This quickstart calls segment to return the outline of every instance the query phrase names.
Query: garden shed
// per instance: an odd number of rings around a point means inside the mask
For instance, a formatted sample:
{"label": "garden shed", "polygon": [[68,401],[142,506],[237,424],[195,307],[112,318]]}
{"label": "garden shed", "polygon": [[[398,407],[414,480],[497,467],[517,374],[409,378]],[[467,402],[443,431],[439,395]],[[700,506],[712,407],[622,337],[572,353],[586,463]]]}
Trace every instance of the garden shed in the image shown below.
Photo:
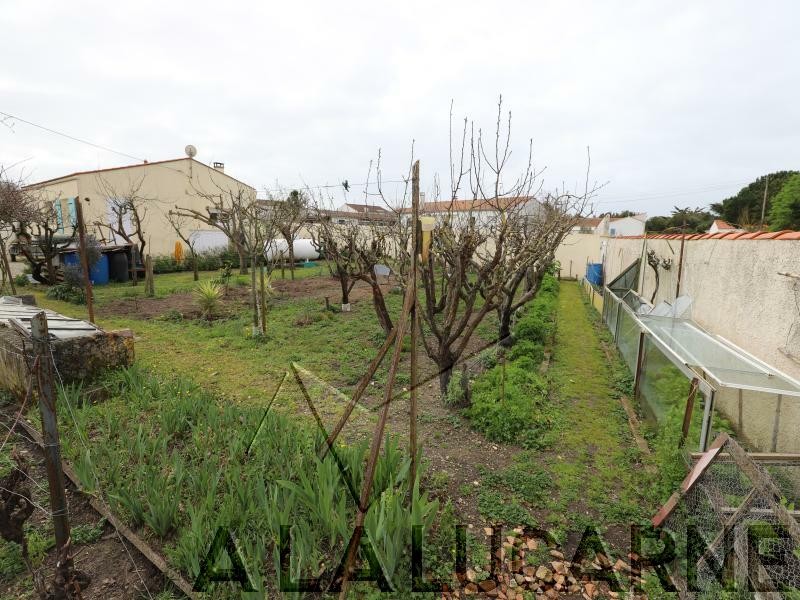
{"label": "garden shed", "polygon": [[671,304],[664,302],[653,307],[632,288],[638,278],[639,262],[636,261],[605,287],[603,293],[603,319],[611,332],[623,358],[634,375],[634,392],[648,419],[661,425],[682,427],[687,444],[703,451],[717,434],[723,431],[731,432],[753,451],[777,453],[800,453],[800,383],[743,350],[721,336],[710,333],[689,318],[691,300],[683,296]]}

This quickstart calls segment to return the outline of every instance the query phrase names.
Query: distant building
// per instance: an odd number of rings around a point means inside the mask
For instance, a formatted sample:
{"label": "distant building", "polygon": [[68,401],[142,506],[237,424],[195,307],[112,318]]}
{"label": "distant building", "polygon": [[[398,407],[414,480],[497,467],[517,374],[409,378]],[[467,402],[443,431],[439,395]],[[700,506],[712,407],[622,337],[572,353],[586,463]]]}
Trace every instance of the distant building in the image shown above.
{"label": "distant building", "polygon": [[[523,217],[537,215],[541,209],[541,204],[532,196],[521,196],[517,197],[505,197],[494,199],[453,200],[439,201],[426,201],[420,205],[420,214],[425,216],[442,217],[449,214],[462,215],[468,215],[475,219],[477,223],[490,223],[502,211],[513,209],[515,216]],[[405,215],[410,215],[411,207],[405,207],[400,211]]]}
{"label": "distant building", "polygon": [[[112,218],[111,206],[114,194],[121,196],[129,192],[133,186],[138,186],[137,196],[143,198],[146,209],[143,219],[143,229],[147,245],[145,252],[152,255],[171,254],[178,239],[166,216],[176,205],[206,214],[210,205],[209,196],[230,192],[256,195],[255,188],[226,174],[222,163],[214,163],[213,167],[188,157],[73,173],[26,186],[26,190],[37,191],[54,203],[59,229],[66,236],[73,232],[76,221],[75,203],[81,198],[85,224],[88,231],[99,240],[109,244],[123,244],[124,240],[119,239],[105,227],[97,224],[108,224]],[[227,239],[219,230],[194,220],[189,226],[189,234],[195,241],[198,251],[227,245]],[[123,222],[126,231],[132,232],[129,215],[128,222]]]}
{"label": "distant building", "polygon": [[385,213],[388,215],[389,211],[384,207],[379,205],[372,205],[364,203],[346,203],[336,208],[337,212],[351,213],[364,214]]}
{"label": "distant building", "polygon": [[713,221],[713,222],[707,231],[709,234],[724,233],[731,233],[738,232],[743,230],[736,227],[726,222],[726,221],[717,219]]}
{"label": "distant building", "polygon": [[647,216],[644,212],[632,216],[613,218],[609,215],[605,215],[600,217],[587,217],[578,219],[571,233],[586,234],[596,234],[609,237],[621,237],[643,235],[645,231],[645,227]]}

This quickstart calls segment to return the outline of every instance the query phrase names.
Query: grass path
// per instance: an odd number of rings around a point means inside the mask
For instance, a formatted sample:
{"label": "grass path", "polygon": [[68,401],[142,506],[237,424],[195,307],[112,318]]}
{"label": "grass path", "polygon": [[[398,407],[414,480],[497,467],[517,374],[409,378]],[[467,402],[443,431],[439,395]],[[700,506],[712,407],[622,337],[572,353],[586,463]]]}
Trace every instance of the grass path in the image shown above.
{"label": "grass path", "polygon": [[643,463],[646,459],[635,443],[619,396],[629,382],[629,374],[613,352],[611,365],[602,346],[608,341],[593,309],[585,304],[577,283],[563,282],[559,293],[557,331],[551,373],[558,409],[563,420],[558,440],[545,461],[552,481],[551,496],[546,506],[545,520],[552,527],[575,531],[589,524],[604,528],[614,525],[627,524],[648,514],[649,509],[646,497],[647,481]]}

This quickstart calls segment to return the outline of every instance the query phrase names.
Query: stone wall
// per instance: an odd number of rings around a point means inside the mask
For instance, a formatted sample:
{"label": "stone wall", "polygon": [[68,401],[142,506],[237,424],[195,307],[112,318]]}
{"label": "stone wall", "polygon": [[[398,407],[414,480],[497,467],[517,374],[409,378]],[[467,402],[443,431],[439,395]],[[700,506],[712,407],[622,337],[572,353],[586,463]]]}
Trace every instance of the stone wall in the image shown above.
{"label": "stone wall", "polygon": [[[131,365],[134,359],[134,344],[133,333],[129,330],[106,332],[101,331],[93,335],[53,341],[53,355],[56,367],[65,384],[91,378],[104,370]],[[33,364],[30,340],[23,341],[19,334],[4,325],[0,325],[0,388],[17,395],[24,394],[28,384],[29,367]]]}

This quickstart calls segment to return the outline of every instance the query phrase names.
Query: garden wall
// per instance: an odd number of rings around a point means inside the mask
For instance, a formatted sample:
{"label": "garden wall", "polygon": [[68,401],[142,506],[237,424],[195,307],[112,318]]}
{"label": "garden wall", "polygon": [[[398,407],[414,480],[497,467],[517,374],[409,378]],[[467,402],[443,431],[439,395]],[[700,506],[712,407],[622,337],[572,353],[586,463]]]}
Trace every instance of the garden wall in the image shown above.
{"label": "garden wall", "polygon": [[[792,234],[792,239],[742,239],[689,239],[685,242],[681,294],[692,297],[691,318],[710,332],[717,334],[791,377],[800,380],[800,279],[779,275],[780,272],[800,273],[800,234]],[[681,239],[663,237],[647,238],[645,248],[654,250],[661,259],[670,259],[672,264],[670,269],[659,268],[659,284],[654,302],[673,301],[675,297]],[[606,281],[610,281],[632,262],[643,256],[645,240],[641,237],[631,238],[609,238],[604,267]],[[649,300],[656,288],[654,270],[645,264],[641,269],[639,291]]]}
{"label": "garden wall", "polygon": [[[64,383],[68,383],[87,379],[106,369],[132,365],[134,358],[134,344],[133,333],[129,330],[112,331],[108,332],[98,329],[82,335],[70,335],[52,340],[52,351],[55,365]],[[33,364],[31,342],[23,338],[17,331],[10,328],[5,321],[0,320],[0,389],[16,394],[23,394],[27,388],[29,376],[29,367]],[[48,321],[55,323],[57,319],[65,319],[56,313],[48,312]],[[30,310],[31,306],[23,309]]]}

